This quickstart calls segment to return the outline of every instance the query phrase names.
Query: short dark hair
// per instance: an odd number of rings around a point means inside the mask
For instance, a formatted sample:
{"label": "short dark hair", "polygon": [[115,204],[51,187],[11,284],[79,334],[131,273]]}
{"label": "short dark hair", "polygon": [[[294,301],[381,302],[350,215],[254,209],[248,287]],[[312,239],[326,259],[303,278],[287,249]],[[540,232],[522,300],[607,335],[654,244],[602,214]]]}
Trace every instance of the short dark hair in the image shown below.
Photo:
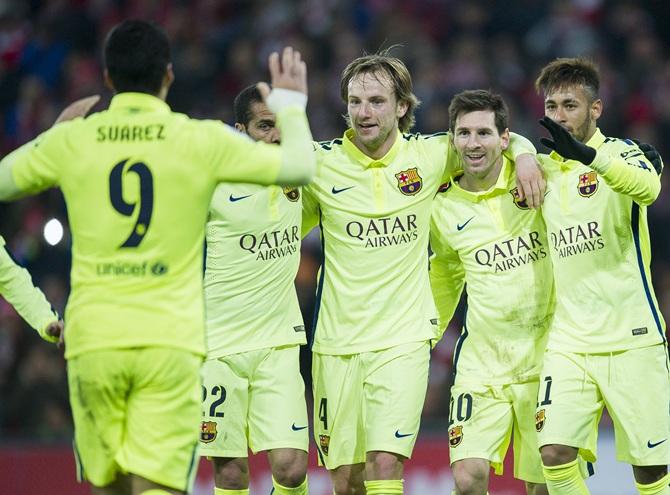
{"label": "short dark hair", "polygon": [[262,97],[256,86],[257,85],[251,85],[242,90],[235,98],[233,105],[235,122],[242,125],[247,126],[252,117],[251,107],[253,103],[263,103]]}
{"label": "short dark hair", "polygon": [[551,62],[541,69],[540,74],[535,82],[535,87],[538,93],[542,92],[546,95],[554,90],[568,87],[581,85],[585,90],[592,101],[598,99],[600,81],[599,70],[595,63],[587,58],[579,57],[575,58],[558,58]]}
{"label": "short dark hair", "polygon": [[340,84],[341,96],[344,102],[348,102],[348,85],[353,78],[363,73],[378,73],[385,74],[392,82],[395,95],[398,102],[403,101],[408,105],[407,112],[399,120],[398,128],[403,132],[407,132],[411,129],[415,122],[414,112],[421,102],[412,91],[412,77],[403,61],[390,55],[391,48],[375,54],[362,56],[353,61],[343,70]]}
{"label": "short dark hair", "polygon": [[509,113],[508,108],[503,98],[498,94],[485,90],[466,90],[454,96],[450,103],[448,111],[449,115],[450,129],[454,133],[457,118],[461,114],[476,111],[489,110],[494,112],[494,123],[500,135],[508,128]]}
{"label": "short dark hair", "polygon": [[116,92],[141,92],[155,95],[159,93],[170,61],[170,48],[167,36],[162,28],[156,24],[141,20],[127,20],[118,24],[111,30],[106,39],[104,49],[104,57],[105,65]]}

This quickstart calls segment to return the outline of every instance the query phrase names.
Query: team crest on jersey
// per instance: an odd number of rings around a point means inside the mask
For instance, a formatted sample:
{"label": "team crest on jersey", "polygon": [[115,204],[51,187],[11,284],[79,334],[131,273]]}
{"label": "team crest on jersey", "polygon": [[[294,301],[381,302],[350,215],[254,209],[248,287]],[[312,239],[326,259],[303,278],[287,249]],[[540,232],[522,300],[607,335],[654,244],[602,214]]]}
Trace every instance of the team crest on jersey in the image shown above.
{"label": "team crest on jersey", "polygon": [[217,436],[217,423],[212,421],[203,421],[201,424],[200,441],[204,443],[209,443],[215,440]]}
{"label": "team crest on jersey", "polygon": [[539,432],[543,429],[545,422],[546,419],[545,414],[545,409],[538,410],[535,416],[536,422],[536,431]]}
{"label": "team crest on jersey", "polygon": [[405,195],[411,196],[417,194],[422,188],[422,179],[418,172],[417,168],[415,167],[394,174],[398,181],[398,189]]}
{"label": "team crest on jersey", "polygon": [[456,447],[462,442],[463,436],[463,426],[455,426],[449,430],[449,443],[451,447]]}
{"label": "team crest on jersey", "polygon": [[320,433],[319,438],[319,442],[321,452],[322,451],[324,455],[328,455],[329,446],[330,440],[330,436],[328,435],[321,435]]}
{"label": "team crest on jersey", "polygon": [[525,210],[529,209],[526,199],[521,200],[519,192],[517,186],[509,191],[512,196],[514,204],[519,208],[523,210]]}
{"label": "team crest on jersey", "polygon": [[596,191],[598,187],[598,183],[597,174],[595,171],[592,171],[584,174],[580,174],[578,184],[578,191],[581,196],[585,197],[589,197],[593,195]]}
{"label": "team crest on jersey", "polygon": [[297,202],[300,197],[300,192],[298,188],[292,187],[283,187],[283,191],[288,200],[292,202]]}

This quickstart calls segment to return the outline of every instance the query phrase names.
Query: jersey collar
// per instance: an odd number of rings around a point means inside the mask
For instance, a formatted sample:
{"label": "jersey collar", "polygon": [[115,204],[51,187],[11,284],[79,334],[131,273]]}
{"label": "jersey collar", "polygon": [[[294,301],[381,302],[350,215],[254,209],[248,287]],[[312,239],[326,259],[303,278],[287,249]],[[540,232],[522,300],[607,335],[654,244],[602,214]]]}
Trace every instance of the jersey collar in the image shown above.
{"label": "jersey collar", "polygon": [[[556,151],[552,151],[549,156],[554,160],[560,163],[562,169],[566,169],[573,168],[583,164],[575,160],[567,160],[560,156]],[[586,144],[586,145],[591,147],[597,150],[606,140],[606,136],[601,132],[599,128],[596,128],[596,131]]]}
{"label": "jersey collar", "polygon": [[350,157],[366,168],[378,168],[388,166],[395,158],[399,151],[403,137],[399,129],[394,143],[387,153],[381,159],[374,159],[368,156],[359,149],[352,141],[354,132],[353,129],[350,128],[345,131],[343,138],[343,148]]}
{"label": "jersey collar", "polygon": [[113,111],[146,112],[155,112],[166,113],[170,112],[170,108],[166,102],[152,95],[146,93],[132,92],[123,92],[115,95],[110,102],[109,109]]}
{"label": "jersey collar", "polygon": [[513,172],[513,168],[509,159],[503,154],[503,162],[500,173],[496,182],[491,188],[483,191],[469,191],[462,188],[456,179],[463,175],[462,174],[456,177],[451,179],[452,187],[452,193],[456,195],[472,202],[476,202],[508,192],[508,185]]}

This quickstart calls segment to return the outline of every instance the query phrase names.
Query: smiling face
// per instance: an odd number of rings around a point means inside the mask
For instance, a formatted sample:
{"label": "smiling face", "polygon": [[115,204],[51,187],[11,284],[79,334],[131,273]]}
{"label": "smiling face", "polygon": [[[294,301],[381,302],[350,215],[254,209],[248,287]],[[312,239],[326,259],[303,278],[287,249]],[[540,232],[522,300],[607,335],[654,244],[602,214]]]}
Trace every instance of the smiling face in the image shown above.
{"label": "smiling face", "polygon": [[602,103],[600,99],[592,99],[582,85],[570,85],[572,86],[559,87],[549,91],[545,95],[545,115],[563,126],[578,140],[585,143],[592,137],[596,130],[597,120],[602,112]]}
{"label": "smiling face", "polygon": [[399,120],[407,111],[407,103],[397,101],[392,82],[386,74],[381,72],[364,72],[352,78],[348,85],[347,104],[349,121],[354,133],[353,143],[362,151],[372,158],[382,158],[392,146],[396,138]]}
{"label": "smiling face", "polygon": [[263,141],[269,144],[280,144],[280,133],[276,126],[276,117],[267,107],[265,103],[254,101],[249,105],[249,121],[246,126],[236,122],[235,127],[239,130],[246,133],[255,141]]}
{"label": "smiling face", "polygon": [[478,110],[474,111],[461,113],[457,116],[453,136],[453,142],[462,161],[464,170],[466,184],[476,189],[486,189],[496,182],[502,166],[502,152],[509,146],[509,132],[507,128],[500,135],[495,124],[495,113],[491,110]]}

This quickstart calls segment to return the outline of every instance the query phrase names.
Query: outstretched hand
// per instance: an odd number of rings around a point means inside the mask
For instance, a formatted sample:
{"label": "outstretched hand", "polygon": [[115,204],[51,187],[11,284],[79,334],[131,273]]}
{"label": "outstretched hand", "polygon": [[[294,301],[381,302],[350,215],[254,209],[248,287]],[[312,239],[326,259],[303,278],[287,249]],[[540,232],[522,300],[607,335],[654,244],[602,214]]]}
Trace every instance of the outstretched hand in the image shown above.
{"label": "outstretched hand", "polygon": [[546,128],[551,135],[552,140],[544,137],[540,138],[541,143],[547,147],[555,151],[561,156],[566,159],[576,160],[588,165],[592,163],[596,155],[595,149],[582,143],[573,136],[562,126],[547,116],[539,120],[539,124]]}
{"label": "outstretched hand", "polygon": [[[281,57],[281,64],[279,53],[273,52],[269,58],[269,66],[272,88],[297,91],[307,96],[307,71],[305,62],[301,58],[300,51],[294,50],[291,46],[284,47]],[[261,82],[256,85],[264,100],[270,95],[270,87],[267,83]]]}
{"label": "outstretched hand", "polygon": [[79,117],[84,117],[90,110],[100,99],[100,95],[93,95],[79,99],[67,106],[59,115],[54,123],[54,125],[62,122],[72,120]]}
{"label": "outstretched hand", "polygon": [[47,336],[51,338],[56,343],[58,348],[61,349],[64,347],[64,324],[63,320],[59,320],[50,323],[46,328],[45,332]]}
{"label": "outstretched hand", "polygon": [[651,163],[658,175],[661,175],[664,167],[663,161],[660,155],[653,145],[647,143],[641,142],[637,139],[633,139],[633,142],[635,142],[644,155],[647,160]]}

